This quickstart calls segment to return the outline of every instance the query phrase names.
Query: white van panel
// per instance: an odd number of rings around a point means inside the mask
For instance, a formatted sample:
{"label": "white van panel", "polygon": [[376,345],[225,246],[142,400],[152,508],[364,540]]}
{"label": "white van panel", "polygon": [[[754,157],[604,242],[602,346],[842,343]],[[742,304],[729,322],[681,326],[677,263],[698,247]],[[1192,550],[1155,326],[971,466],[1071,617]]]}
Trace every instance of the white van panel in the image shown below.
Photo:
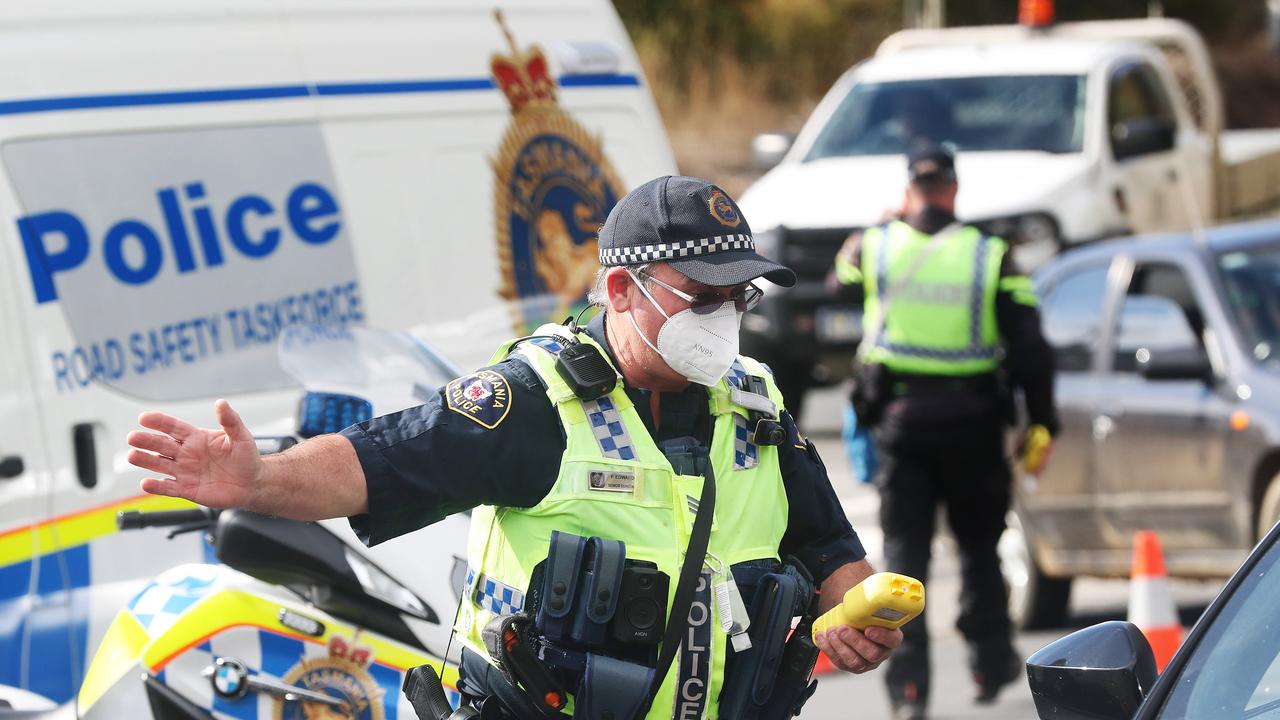
{"label": "white van panel", "polygon": [[[535,322],[560,301],[534,296],[508,302],[497,293],[512,282],[494,220],[506,209],[495,181],[501,140],[517,121],[491,76],[490,60],[513,52],[490,7],[464,2],[333,0],[166,0],[47,0],[0,7],[0,134],[0,258],[8,270],[0,270],[0,339],[10,356],[0,360],[0,412],[0,438],[31,438],[28,474],[12,483],[0,480],[0,579],[22,575],[30,587],[35,565],[53,568],[36,604],[48,609],[51,633],[30,640],[46,659],[63,647],[66,665],[42,673],[41,695],[65,702],[108,621],[134,587],[177,561],[204,557],[195,535],[167,542],[160,531],[116,533],[109,529],[116,510],[137,500],[141,472],[127,464],[124,438],[141,410],[157,408],[209,425],[211,398],[226,392],[255,433],[291,433],[299,394],[295,388],[234,392],[239,386],[205,374],[211,365],[189,362],[163,386],[68,382],[54,356],[83,345],[87,336],[112,337],[151,327],[191,313],[190,296],[136,294],[141,283],[116,283],[101,260],[106,234],[125,219],[153,228],[165,255],[150,287],[187,282],[207,307],[224,298],[223,311],[247,297],[295,294],[299,281],[355,273],[368,325],[416,329],[464,369],[483,363],[496,344]],[[624,29],[606,1],[504,2],[505,21],[518,54],[537,44],[547,52],[559,105],[586,133],[599,138],[622,192],[652,177],[674,171],[674,161]],[[310,266],[286,236],[270,255],[233,257],[211,270],[201,263],[181,273],[156,192],[171,187],[180,198],[191,181],[199,179],[223,229],[229,204],[251,192],[278,206],[294,187],[326,165],[353,266],[339,253]],[[456,598],[444,574],[465,550],[464,518],[455,518],[370,552],[417,591],[448,623]],[[51,270],[59,298],[39,303],[16,220],[23,215],[58,210],[82,219],[94,254],[72,268]],[[567,76],[556,60],[564,43],[603,43],[605,60],[617,54],[613,73]],[[17,685],[24,677],[10,650],[23,631],[0,626],[0,685]],[[296,135],[298,127],[319,134],[310,166],[269,139]],[[121,240],[120,264],[147,273],[143,239]],[[0,613],[24,612],[26,597],[0,595]],[[35,522],[43,522],[49,547],[25,544]],[[76,460],[94,460],[93,483],[82,484]],[[281,277],[244,274],[285,259]],[[219,153],[207,140],[227,137],[248,139]],[[248,214],[246,228],[258,240],[269,226]],[[55,232],[46,238],[51,256],[66,249]],[[198,235],[192,234],[193,261],[202,259]],[[158,392],[172,398],[164,403],[137,397]]]}

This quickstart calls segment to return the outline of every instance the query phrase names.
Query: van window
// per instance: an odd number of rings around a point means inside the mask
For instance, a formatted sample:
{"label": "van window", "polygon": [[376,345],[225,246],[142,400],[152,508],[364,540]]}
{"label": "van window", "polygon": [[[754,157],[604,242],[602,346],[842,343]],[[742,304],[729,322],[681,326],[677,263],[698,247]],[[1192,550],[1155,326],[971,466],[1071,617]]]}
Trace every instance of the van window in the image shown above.
{"label": "van window", "polygon": [[1086,372],[1093,369],[1093,359],[1101,334],[1101,322],[1109,265],[1101,264],[1071,271],[1051,289],[1044,304],[1044,332],[1047,340],[1054,349],[1056,369],[1060,372]]}
{"label": "van window", "polygon": [[285,326],[301,323],[355,324],[365,315],[346,217],[320,129],[315,123],[48,138],[7,143],[0,153],[21,205],[16,227],[27,282],[19,285],[27,303],[59,308],[74,341],[66,347],[52,347],[36,361],[49,364],[58,393],[74,393],[96,382],[144,399],[162,401],[232,394],[287,386],[292,381],[277,367],[275,341]]}

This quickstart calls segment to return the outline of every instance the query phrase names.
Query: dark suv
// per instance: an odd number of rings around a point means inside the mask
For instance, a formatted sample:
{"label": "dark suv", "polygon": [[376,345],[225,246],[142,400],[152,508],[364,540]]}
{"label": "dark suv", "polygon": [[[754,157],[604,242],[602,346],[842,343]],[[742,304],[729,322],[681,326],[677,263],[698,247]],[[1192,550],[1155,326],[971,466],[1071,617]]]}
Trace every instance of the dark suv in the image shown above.
{"label": "dark suv", "polygon": [[1002,545],[1016,610],[1028,626],[1054,623],[1065,614],[1071,578],[1076,575],[1128,576],[1134,531],[1154,528],[1162,539],[1170,575],[1189,577],[1228,576],[1280,514],[1280,223],[1272,221],[1215,228],[1203,236],[1175,235],[1104,242],[1058,257],[1037,274],[1045,334],[1056,351],[1058,404],[1063,425],[1049,468],[1039,477],[1023,476],[1016,482],[1017,516]]}

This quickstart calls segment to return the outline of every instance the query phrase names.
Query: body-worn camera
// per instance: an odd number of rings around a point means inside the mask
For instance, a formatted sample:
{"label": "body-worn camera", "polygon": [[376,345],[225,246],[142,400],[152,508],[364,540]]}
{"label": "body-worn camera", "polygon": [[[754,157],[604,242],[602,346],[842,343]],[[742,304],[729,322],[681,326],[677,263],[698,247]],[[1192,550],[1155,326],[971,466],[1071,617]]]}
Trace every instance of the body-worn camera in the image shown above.
{"label": "body-worn camera", "polygon": [[623,573],[619,602],[611,624],[612,637],[621,643],[647,645],[657,644],[663,636],[669,585],[669,580],[666,574],[658,570],[656,565],[649,561],[628,561]]}

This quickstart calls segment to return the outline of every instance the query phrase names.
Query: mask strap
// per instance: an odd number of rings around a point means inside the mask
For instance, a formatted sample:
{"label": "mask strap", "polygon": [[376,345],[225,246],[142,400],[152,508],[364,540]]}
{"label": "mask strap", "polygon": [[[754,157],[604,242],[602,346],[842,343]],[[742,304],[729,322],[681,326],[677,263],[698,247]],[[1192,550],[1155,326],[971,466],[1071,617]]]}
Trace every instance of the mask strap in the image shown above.
{"label": "mask strap", "polygon": [[[644,286],[642,281],[634,271],[629,268],[626,270],[642,293],[646,298],[658,311],[662,315],[669,320],[670,318],[656,301],[650,294]],[[626,313],[637,333],[645,344],[661,357],[663,355],[654,343],[650,341],[635,319],[632,310]]]}
{"label": "mask strap", "polygon": [[641,338],[644,343],[660,356],[662,355],[661,351],[650,341],[638,325],[632,313],[628,312],[627,314],[631,322],[637,333]]}

